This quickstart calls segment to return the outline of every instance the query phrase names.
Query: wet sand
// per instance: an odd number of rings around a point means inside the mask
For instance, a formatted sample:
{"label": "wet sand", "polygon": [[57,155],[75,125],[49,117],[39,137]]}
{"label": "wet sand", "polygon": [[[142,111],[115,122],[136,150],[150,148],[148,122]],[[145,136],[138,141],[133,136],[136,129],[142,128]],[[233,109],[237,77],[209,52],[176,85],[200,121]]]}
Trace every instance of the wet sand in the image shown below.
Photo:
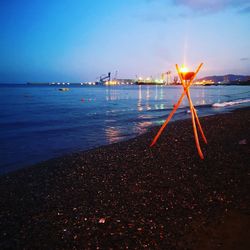
{"label": "wet sand", "polygon": [[194,142],[191,120],[178,121],[170,124],[154,147],[150,149],[149,144],[159,128],[154,128],[148,133],[131,140],[55,159],[0,177],[0,249],[7,249],[250,249],[250,237],[249,182],[250,172],[249,168],[250,138],[250,109],[246,108],[227,114],[201,118],[201,122],[208,140],[208,145],[201,144],[205,157],[203,161],[199,159]]}

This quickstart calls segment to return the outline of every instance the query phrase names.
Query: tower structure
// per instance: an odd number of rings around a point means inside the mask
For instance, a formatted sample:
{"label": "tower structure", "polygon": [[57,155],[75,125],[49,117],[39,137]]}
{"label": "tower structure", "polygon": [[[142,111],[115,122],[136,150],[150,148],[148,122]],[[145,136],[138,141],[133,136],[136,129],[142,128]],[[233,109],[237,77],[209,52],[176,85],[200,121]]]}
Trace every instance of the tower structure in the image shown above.
{"label": "tower structure", "polygon": [[207,144],[207,140],[204,133],[202,128],[196,111],[192,102],[189,89],[203,64],[202,62],[198,67],[195,72],[190,71],[185,67],[179,68],[178,64],[176,64],[176,69],[182,85],[183,87],[183,92],[178,101],[174,106],[173,110],[172,111],[154,138],[150,146],[152,147],[157,141],[163,131],[180,105],[185,95],[186,95],[189,103],[192,119],[193,129],[195,140],[196,145],[198,153],[201,159],[204,159],[204,156],[200,146],[198,134],[197,130],[197,126],[203,139],[206,144]]}

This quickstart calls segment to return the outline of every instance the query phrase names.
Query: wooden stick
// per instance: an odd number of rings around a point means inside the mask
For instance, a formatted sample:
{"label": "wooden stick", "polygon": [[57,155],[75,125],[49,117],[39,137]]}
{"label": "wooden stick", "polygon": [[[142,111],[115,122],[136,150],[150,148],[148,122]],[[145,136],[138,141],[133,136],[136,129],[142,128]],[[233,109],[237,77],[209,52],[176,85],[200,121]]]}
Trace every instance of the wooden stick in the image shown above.
{"label": "wooden stick", "polygon": [[[197,113],[192,102],[191,97],[190,100],[189,100],[191,104],[197,124],[202,137],[205,143],[207,144],[207,140],[204,133],[199,120]],[[180,75],[180,71],[178,65],[176,65],[177,70],[179,77],[180,77],[183,88],[185,89],[186,85],[184,82],[184,81],[181,74]],[[189,85],[190,87],[193,81],[194,77],[193,76],[189,83]],[[201,63],[200,65],[199,70],[202,65]],[[198,73],[197,70],[196,72]],[[196,77],[196,74],[195,75]]]}
{"label": "wooden stick", "polygon": [[[202,62],[198,67],[194,75],[191,79],[190,81],[184,89],[184,90],[181,96],[178,101],[174,106],[174,108],[171,112],[168,117],[163,124],[157,133],[152,142],[150,145],[151,148],[157,141],[163,131],[167,125],[178,108],[181,103],[183,99],[186,94],[187,89],[191,86],[193,79],[195,78],[203,64]],[[179,69],[178,65],[176,63],[176,67]]]}
{"label": "wooden stick", "polygon": [[196,111],[193,105],[193,109],[196,121],[200,132],[203,139],[206,144],[207,144],[207,140],[204,133],[201,125]]}
{"label": "wooden stick", "polygon": [[197,146],[198,153],[201,159],[204,159],[204,157],[201,149],[200,146],[197,130],[195,120],[195,114],[194,114],[195,112],[193,106],[192,108],[192,103],[190,95],[189,88],[187,91],[187,95],[190,107],[190,109],[192,117],[193,130],[195,138],[196,148]]}
{"label": "wooden stick", "polygon": [[184,91],[178,101],[174,106],[174,108],[171,112],[168,117],[163,124],[154,138],[151,144],[150,145],[151,148],[157,141],[164,129],[167,125],[178,108],[182,101],[185,95],[186,91]]}
{"label": "wooden stick", "polygon": [[[196,114],[190,95],[189,88],[191,85],[194,78],[194,77],[191,78],[189,84],[188,84],[185,83],[180,72],[178,65],[176,65],[177,71],[181,80],[182,85],[184,89],[185,89],[187,85],[189,85],[189,87],[187,89],[186,94],[189,102],[190,108],[192,119],[193,129],[195,140],[197,150],[199,155],[201,159],[204,159],[204,157],[200,146],[199,139],[196,126],[195,119],[195,112]],[[197,114],[196,115],[198,118]]]}

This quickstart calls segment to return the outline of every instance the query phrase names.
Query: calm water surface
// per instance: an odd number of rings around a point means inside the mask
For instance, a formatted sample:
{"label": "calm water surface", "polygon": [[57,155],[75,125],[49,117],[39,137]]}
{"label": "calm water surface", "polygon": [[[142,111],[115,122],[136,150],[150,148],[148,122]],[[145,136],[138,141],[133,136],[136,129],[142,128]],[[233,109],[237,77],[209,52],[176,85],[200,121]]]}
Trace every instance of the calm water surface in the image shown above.
{"label": "calm water surface", "polygon": [[[6,173],[32,164],[68,153],[84,150],[134,137],[147,131],[149,127],[162,124],[181,94],[183,89],[179,86],[121,86],[107,87],[101,86],[79,87],[71,87],[69,92],[60,92],[57,87],[48,86],[0,85],[0,94],[0,173]],[[191,96],[200,116],[226,112],[236,108],[249,105],[250,91],[250,86],[219,86],[201,87],[191,88]],[[184,119],[190,116],[188,112],[188,104],[186,98],[174,117],[176,119]],[[213,103],[225,103],[223,102],[235,101],[240,104],[217,108],[213,107]]]}

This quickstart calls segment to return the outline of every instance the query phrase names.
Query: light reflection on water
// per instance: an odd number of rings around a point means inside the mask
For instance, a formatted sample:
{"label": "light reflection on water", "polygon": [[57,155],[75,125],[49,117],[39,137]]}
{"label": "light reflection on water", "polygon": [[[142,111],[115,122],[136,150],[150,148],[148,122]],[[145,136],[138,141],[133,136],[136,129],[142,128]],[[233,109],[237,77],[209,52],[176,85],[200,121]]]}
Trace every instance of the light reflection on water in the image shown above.
{"label": "light reflection on water", "polygon": [[117,127],[106,127],[105,131],[108,142],[109,143],[115,143],[120,141],[121,140],[120,136],[121,138],[121,130]]}
{"label": "light reflection on water", "polygon": [[[84,150],[134,137],[147,131],[149,127],[162,124],[177,101],[183,91],[181,86],[117,86],[107,87],[99,86],[70,88],[68,92],[61,92],[55,87],[14,87],[8,86],[0,88],[0,128],[0,151],[3,156],[0,163],[0,172],[7,172],[31,164],[67,153]],[[246,86],[216,86],[214,87],[192,87],[190,91],[199,116],[224,112],[240,106],[225,108],[211,108],[212,103],[249,98],[250,87]],[[181,119],[189,117],[187,100],[185,97],[180,107],[174,116],[174,119]],[[250,104],[246,102],[245,106]]]}
{"label": "light reflection on water", "polygon": [[[126,126],[130,128],[130,132],[124,130],[124,126],[110,127],[106,127],[106,132],[107,140],[111,143],[117,142],[123,139],[125,134],[128,138],[135,134],[145,133],[148,129],[150,127],[154,125],[159,125],[163,123],[167,117],[167,115],[171,110],[183,91],[181,86],[174,86],[170,87],[162,86],[144,86],[140,85],[135,87],[137,90],[137,102],[136,104],[137,110],[132,109],[131,111],[137,113],[135,120]],[[209,105],[218,102],[227,101],[230,96],[226,92],[235,92],[230,89],[226,89],[225,87],[194,87],[190,89],[193,102],[200,116],[207,114],[211,114],[220,112],[223,110],[213,110]],[[189,108],[187,99],[185,97],[179,109],[176,113],[176,117],[172,120],[186,118],[190,116]],[[105,92],[107,93],[106,100],[122,100],[129,99],[127,95],[123,97],[119,91],[109,89]],[[243,87],[243,90],[248,90],[249,88]],[[242,98],[247,97],[243,95]]]}

